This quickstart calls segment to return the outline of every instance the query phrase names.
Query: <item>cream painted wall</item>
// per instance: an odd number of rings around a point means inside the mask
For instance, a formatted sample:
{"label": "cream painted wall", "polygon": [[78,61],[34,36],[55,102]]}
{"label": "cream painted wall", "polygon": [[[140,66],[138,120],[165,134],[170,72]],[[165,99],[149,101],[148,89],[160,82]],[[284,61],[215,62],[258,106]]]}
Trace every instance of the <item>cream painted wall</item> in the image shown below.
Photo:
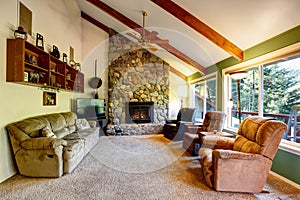
{"label": "cream painted wall", "polygon": [[107,71],[108,63],[108,41],[109,37],[107,33],[97,27],[86,20],[82,19],[82,59],[83,57],[82,66],[82,70],[85,75],[85,97],[93,97],[95,90],[88,86],[88,81],[93,77],[95,77],[95,61],[97,58],[97,77],[100,77],[102,81],[102,86],[98,90],[99,98],[107,99],[108,79]]}
{"label": "cream painted wall", "polygon": [[[0,158],[1,162],[0,167],[0,183],[14,174],[15,170],[12,159],[7,133],[5,127],[7,124],[32,116],[57,112],[70,111],[71,107],[71,98],[73,98],[73,93],[63,91],[57,94],[57,106],[42,106],[42,98],[43,92],[36,87],[27,86],[13,83],[6,82],[6,38],[13,38],[13,33],[10,28],[16,29],[18,22],[17,18],[18,14],[18,0],[1,0],[0,15],[0,96]],[[81,23],[80,10],[76,0],[53,0],[49,1],[25,0],[21,1],[33,12],[33,21],[32,30],[35,36],[37,32],[43,35],[47,49],[52,49],[52,45],[56,45],[59,49],[61,53],[65,51],[68,55],[70,44],[75,50],[75,60],[81,63]],[[34,39],[29,39],[29,41],[34,41]]]}
{"label": "cream painted wall", "polygon": [[[181,98],[180,94],[184,93],[186,91],[180,91],[180,89],[182,86],[186,86],[188,90],[189,87],[186,81],[171,72],[169,72],[170,88],[169,96],[170,100],[169,105],[169,118],[176,118],[179,110],[181,106]],[[183,107],[189,107],[189,100],[188,98],[184,98],[183,101]],[[187,94],[189,94],[189,90],[188,92],[187,90]]]}

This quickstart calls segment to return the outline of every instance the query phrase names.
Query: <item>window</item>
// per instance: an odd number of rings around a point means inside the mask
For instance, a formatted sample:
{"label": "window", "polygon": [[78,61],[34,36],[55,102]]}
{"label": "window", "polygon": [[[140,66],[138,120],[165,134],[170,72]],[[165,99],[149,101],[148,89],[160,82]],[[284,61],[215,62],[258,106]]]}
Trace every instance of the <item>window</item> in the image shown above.
{"label": "window", "polygon": [[[245,118],[250,115],[257,114],[258,112],[258,71],[259,71],[258,67],[254,67],[256,68],[249,69],[247,70],[247,74],[245,78],[243,78],[240,82],[240,96],[241,102],[240,104],[242,113],[241,114],[241,121]],[[239,124],[238,99],[238,87],[237,80],[235,80],[231,78],[231,99],[233,104],[231,109],[231,113],[229,121],[231,127],[238,128]]]}
{"label": "window", "polygon": [[197,109],[196,116],[196,121],[200,121],[204,118],[204,114],[208,111],[212,111],[216,110],[216,79],[215,75],[213,76],[208,78],[204,78],[198,82],[193,85],[194,93],[194,100],[193,104],[196,109]]}
{"label": "window", "polygon": [[[290,113],[292,105],[300,105],[300,54],[284,57],[275,61],[260,65],[241,68],[247,71],[247,76],[241,80],[240,86],[241,112],[242,113],[241,118],[243,119],[250,115],[257,115],[275,118],[286,123],[288,123]],[[237,99],[238,94],[237,89],[237,81],[232,79],[230,76],[230,72],[226,72],[224,76],[224,82],[227,87],[224,87],[224,98],[226,103],[231,99],[233,100],[233,104],[223,104],[228,115],[227,124],[227,128],[238,128],[239,124],[238,118]],[[300,143],[300,126],[296,131],[297,138],[293,137],[293,130],[287,133],[288,135],[284,139],[294,142]],[[236,69],[233,71],[238,71],[242,69]],[[298,115],[300,119],[300,111]]]}

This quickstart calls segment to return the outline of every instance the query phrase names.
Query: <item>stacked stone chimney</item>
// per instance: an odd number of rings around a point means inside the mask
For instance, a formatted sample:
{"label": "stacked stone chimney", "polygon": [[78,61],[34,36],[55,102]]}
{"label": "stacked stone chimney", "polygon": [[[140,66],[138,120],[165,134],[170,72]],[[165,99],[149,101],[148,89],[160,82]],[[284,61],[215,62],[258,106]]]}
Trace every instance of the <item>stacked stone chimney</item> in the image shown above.
{"label": "stacked stone chimney", "polygon": [[108,59],[109,57],[108,78],[108,108],[109,118],[112,122],[116,118],[121,123],[125,123],[126,119],[126,102],[154,102],[154,123],[164,123],[168,115],[169,93],[169,64],[151,53],[130,41],[126,38],[119,34],[115,34],[110,36]]}

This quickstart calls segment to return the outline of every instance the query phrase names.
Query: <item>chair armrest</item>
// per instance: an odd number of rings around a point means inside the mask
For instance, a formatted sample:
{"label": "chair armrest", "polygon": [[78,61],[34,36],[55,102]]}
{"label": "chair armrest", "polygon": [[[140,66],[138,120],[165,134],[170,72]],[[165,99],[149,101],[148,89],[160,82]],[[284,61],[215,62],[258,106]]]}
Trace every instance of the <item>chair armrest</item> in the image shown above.
{"label": "chair armrest", "polygon": [[57,147],[62,145],[63,146],[67,146],[67,141],[63,140],[64,139],[52,138],[46,138],[40,137],[42,138],[31,138],[24,141],[20,143],[20,146],[25,149],[53,149]]}
{"label": "chair armrest", "polygon": [[263,156],[259,154],[249,153],[245,153],[237,151],[230,150],[216,149],[214,150],[213,151],[213,158],[216,159],[235,159],[252,160],[256,160],[262,158]]}
{"label": "chair armrest", "polygon": [[[203,137],[203,139],[201,147],[216,149],[223,149],[232,150],[233,148],[234,143],[235,139],[233,138],[226,137],[220,136],[215,136],[211,135],[213,136],[207,136]],[[201,136],[200,138],[202,138]]]}

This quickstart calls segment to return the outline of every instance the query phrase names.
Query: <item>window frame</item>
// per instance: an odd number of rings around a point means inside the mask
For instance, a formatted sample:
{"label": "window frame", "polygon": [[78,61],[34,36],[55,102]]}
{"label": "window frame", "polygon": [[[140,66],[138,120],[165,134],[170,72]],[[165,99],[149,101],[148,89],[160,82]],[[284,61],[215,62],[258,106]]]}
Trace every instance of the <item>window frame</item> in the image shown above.
{"label": "window frame", "polygon": [[[231,118],[231,113],[228,108],[230,96],[231,87],[230,86],[230,77],[229,75],[231,72],[245,70],[257,66],[259,67],[259,102],[263,101],[263,86],[262,79],[263,81],[263,73],[262,66],[269,63],[279,60],[283,58],[292,56],[300,53],[300,42],[294,44],[277,50],[240,63],[222,70],[222,110],[226,113],[228,117],[226,119],[225,126],[224,128],[232,132],[232,131],[236,132],[238,129],[228,127],[230,116]],[[295,154],[300,156],[300,143],[293,142],[282,139],[280,144],[279,149]],[[258,115],[261,116],[263,115],[263,106],[259,105]]]}
{"label": "window frame", "polygon": [[[191,95],[192,95],[190,99],[190,106],[191,104],[194,108],[196,104],[195,101],[195,92],[194,88],[195,84],[205,81],[204,85],[206,88],[206,82],[210,80],[215,79],[216,83],[216,108],[217,110],[218,100],[219,102],[218,93],[218,81],[217,72],[214,72],[207,75],[201,77],[197,79],[192,80],[189,84],[191,85],[191,91],[192,89]],[[206,99],[207,96],[206,91],[204,97],[205,97],[204,104],[203,118],[201,119],[203,120],[204,117],[206,112],[207,112]]]}

